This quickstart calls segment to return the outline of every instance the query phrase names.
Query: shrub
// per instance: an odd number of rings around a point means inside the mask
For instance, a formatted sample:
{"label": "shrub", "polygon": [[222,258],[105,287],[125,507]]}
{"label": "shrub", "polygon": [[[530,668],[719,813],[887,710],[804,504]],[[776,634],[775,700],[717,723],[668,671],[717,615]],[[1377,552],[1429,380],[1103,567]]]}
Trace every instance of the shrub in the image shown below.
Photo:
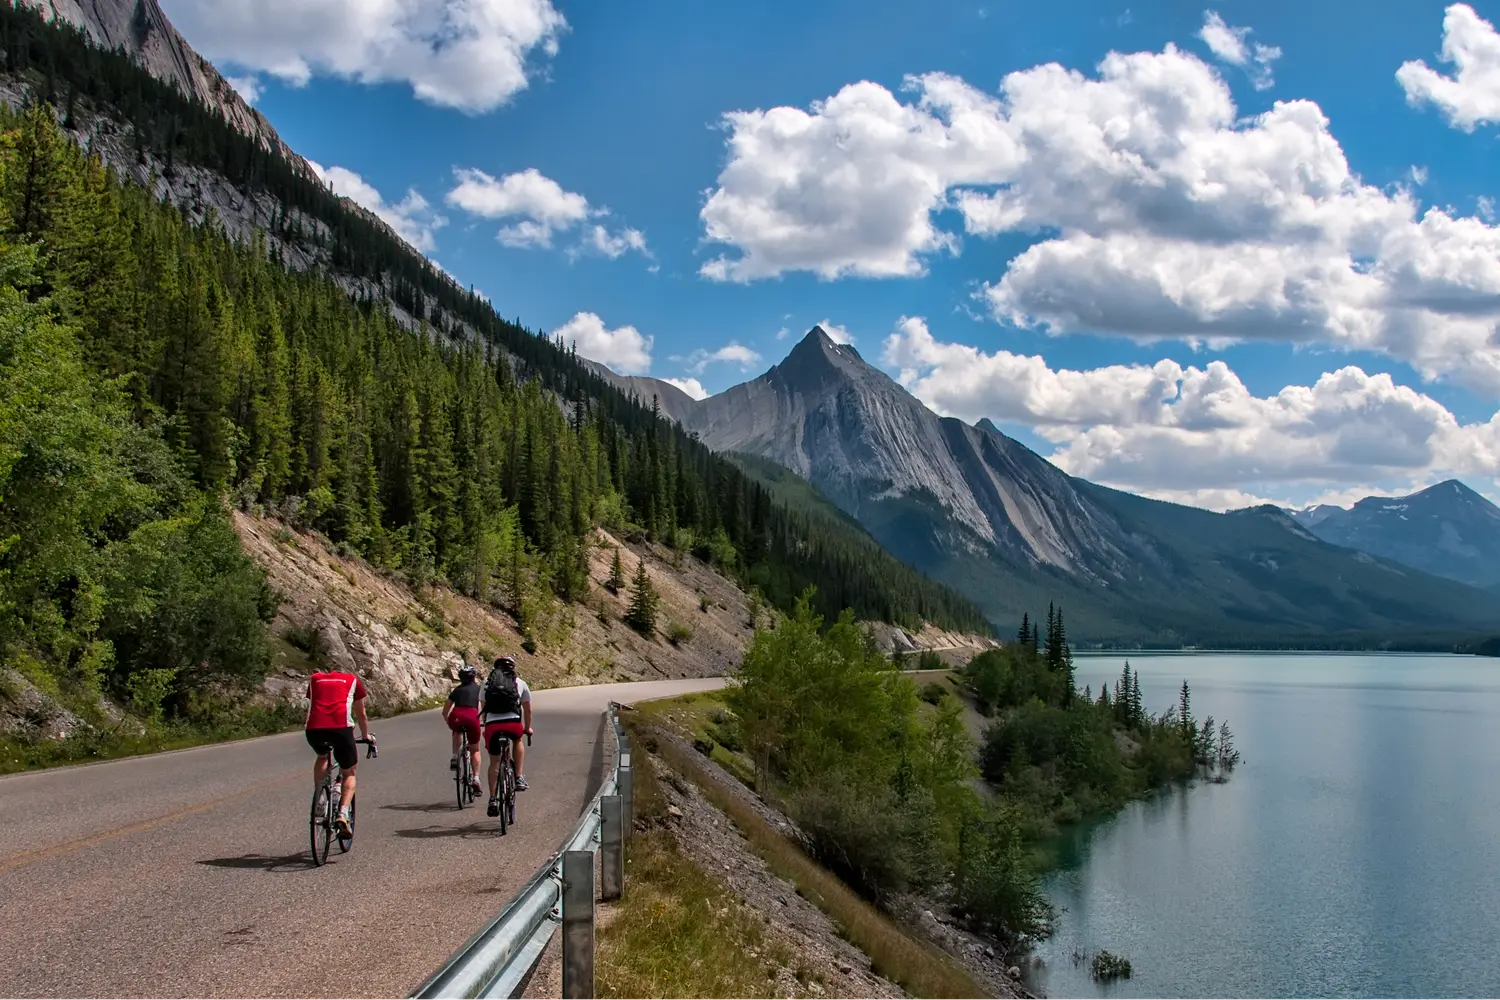
{"label": "shrub", "polygon": [[921,700],[929,704],[935,705],[939,704],[947,692],[944,686],[935,682],[929,682],[920,689],[919,696]]}
{"label": "shrub", "polygon": [[872,787],[844,773],[829,773],[813,779],[792,794],[788,803],[789,814],[799,828],[807,852],[859,892],[877,901],[908,890],[930,888],[940,879],[943,866],[940,847],[933,822],[933,803],[924,790],[916,789],[904,800],[889,788]]}
{"label": "shrub", "polygon": [[982,819],[969,825],[962,834],[958,869],[954,881],[954,911],[975,930],[993,937],[1010,951],[1050,935],[1054,912],[1041,890],[1037,876],[1027,857],[1019,825],[1012,810],[1000,805]]}
{"label": "shrub", "polygon": [[675,646],[692,639],[694,633],[691,628],[677,621],[671,621],[666,630],[666,635],[669,641]]}
{"label": "shrub", "polygon": [[1115,955],[1105,950],[1094,955],[1090,966],[1092,978],[1101,982],[1113,980],[1117,978],[1130,978],[1132,973],[1131,962],[1122,956]]}

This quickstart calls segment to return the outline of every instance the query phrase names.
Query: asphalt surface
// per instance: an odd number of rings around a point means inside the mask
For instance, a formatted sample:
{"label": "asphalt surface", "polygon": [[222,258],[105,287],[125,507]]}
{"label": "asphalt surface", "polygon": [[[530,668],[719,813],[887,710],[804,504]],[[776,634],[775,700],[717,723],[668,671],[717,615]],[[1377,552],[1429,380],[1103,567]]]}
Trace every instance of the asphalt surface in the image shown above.
{"label": "asphalt surface", "polygon": [[609,739],[603,714],[610,700],[635,701],[718,687],[718,678],[566,688],[534,692],[534,740],[525,762],[530,789],[517,797],[517,824],[502,838],[481,801],[461,811],[456,806],[448,732],[436,710],[374,722],[380,757],[360,760],[356,838],[349,855],[332,848],[328,865],[312,868],[308,844],[312,753],[301,732],[105,763],[0,778],[0,996],[140,997],[406,996],[493,916],[568,834],[602,779]]}

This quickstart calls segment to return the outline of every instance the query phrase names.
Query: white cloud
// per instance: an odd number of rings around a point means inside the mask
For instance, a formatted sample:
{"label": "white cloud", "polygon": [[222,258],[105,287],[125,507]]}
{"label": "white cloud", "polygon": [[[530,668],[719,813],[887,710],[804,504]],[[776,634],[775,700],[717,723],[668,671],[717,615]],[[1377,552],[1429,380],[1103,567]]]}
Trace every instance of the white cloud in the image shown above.
{"label": "white cloud", "polygon": [[744,280],[804,269],[825,276],[919,274],[923,256],[958,244],[934,222],[939,209],[955,208],[971,236],[1042,233],[980,296],[998,320],[1028,327],[1219,344],[1254,339],[1381,352],[1410,364],[1426,378],[1452,376],[1486,392],[1500,393],[1500,229],[1435,207],[1422,213],[1411,189],[1369,186],[1352,171],[1319,106],[1306,100],[1278,102],[1264,114],[1242,119],[1221,76],[1203,61],[1168,44],[1161,53],[1109,54],[1092,78],[1053,63],[1009,74],[997,99],[942,73],[907,80],[915,100],[907,105],[875,83],[852,84],[808,113],[788,108],[731,115],[730,160],[702,212],[710,238],[739,246],[739,258],[721,257],[703,267],[708,276]]}
{"label": "white cloud", "polygon": [[[504,245],[517,248],[551,247],[556,233],[570,230],[589,219],[609,215],[609,209],[592,207],[584,195],[565,190],[559,183],[531,168],[497,178],[475,168],[455,168],[457,184],[445,197],[449,204],[486,219],[511,220],[497,232],[497,237]],[[585,229],[579,243],[568,251],[570,256],[593,252],[615,259],[632,250],[650,257],[644,235],[639,230],[627,227],[613,234],[603,225],[595,224]]]}
{"label": "white cloud", "polygon": [[226,76],[225,79],[247,104],[254,105],[262,93],[262,85],[260,80],[253,74],[241,76]]}
{"label": "white cloud", "polygon": [[409,188],[403,200],[388,204],[377,189],[358,174],[341,166],[323,167],[315,162],[309,161],[315,172],[337,194],[348,198],[377,215],[414,248],[428,255],[436,249],[435,232],[446,224],[448,220],[433,210],[432,206],[413,188]]}
{"label": "white cloud", "polygon": [[1439,402],[1382,374],[1369,374],[1352,365],[1322,375],[1313,386],[1287,386],[1271,397],[1255,397],[1224,361],[1212,361],[1200,369],[1164,359],[1152,365],[1117,365],[1082,371],[1052,369],[1043,359],[936,340],[921,318],[903,317],[885,342],[883,361],[898,372],[898,380],[936,412],[974,422],[982,418],[1027,426],[1056,446],[1049,459],[1071,474],[1150,495],[1219,508],[1245,506],[1270,496],[1284,504],[1293,493],[1322,499],[1357,482],[1417,484],[1450,475],[1500,478],[1500,415],[1487,422],[1463,425]]}
{"label": "white cloud", "polygon": [[779,341],[787,339],[790,334],[790,329],[784,326],[779,329],[775,335],[775,339]]}
{"label": "white cloud", "polygon": [[1231,27],[1214,10],[1205,10],[1204,23],[1197,35],[1218,59],[1246,70],[1256,90],[1264,90],[1274,86],[1272,65],[1282,54],[1281,48],[1248,41],[1251,29],[1244,27]]}
{"label": "white cloud", "polygon": [[1456,3],[1446,7],[1440,61],[1456,66],[1455,76],[1446,76],[1431,68],[1422,59],[1404,62],[1396,72],[1396,79],[1405,92],[1408,103],[1414,107],[1432,104],[1441,111],[1451,126],[1470,132],[1479,124],[1500,122],[1500,35],[1467,4]]}
{"label": "white cloud", "polygon": [[706,399],[709,394],[696,378],[663,378],[662,381],[679,388],[695,400]]}
{"label": "white cloud", "polygon": [[554,337],[560,337],[565,345],[576,345],[579,355],[600,363],[619,373],[643,375],[649,371],[652,362],[651,351],[653,338],[642,335],[634,326],[624,326],[612,330],[607,328],[599,316],[591,312],[578,312],[566,323],[552,331]]}
{"label": "white cloud", "polygon": [[697,349],[685,358],[674,357],[674,360],[684,361],[693,375],[701,375],[711,363],[735,363],[745,372],[761,360],[761,355],[754,350],[735,341],[731,342],[712,351]]}
{"label": "white cloud", "polygon": [[630,251],[636,251],[650,258],[644,235],[641,231],[628,227],[615,234],[610,233],[603,225],[596,224],[589,227],[587,234],[579,247],[569,253],[573,256],[589,252],[599,253],[611,259],[616,259]]}
{"label": "white cloud", "polygon": [[825,319],[816,324],[821,327],[831,340],[839,344],[851,345],[855,343],[855,337],[847,328],[833,323],[829,319]]}
{"label": "white cloud", "polygon": [[163,0],[171,20],[203,55],[217,63],[272,75],[294,86],[304,86],[314,75],[330,75],[370,84],[404,80],[424,102],[472,113],[490,111],[502,105],[527,86],[531,70],[527,63],[538,52],[554,56],[567,21],[547,0],[177,0]]}
{"label": "white cloud", "polygon": [[1428,167],[1416,165],[1412,165],[1409,170],[1409,175],[1412,182],[1418,186],[1425,185],[1429,177]]}

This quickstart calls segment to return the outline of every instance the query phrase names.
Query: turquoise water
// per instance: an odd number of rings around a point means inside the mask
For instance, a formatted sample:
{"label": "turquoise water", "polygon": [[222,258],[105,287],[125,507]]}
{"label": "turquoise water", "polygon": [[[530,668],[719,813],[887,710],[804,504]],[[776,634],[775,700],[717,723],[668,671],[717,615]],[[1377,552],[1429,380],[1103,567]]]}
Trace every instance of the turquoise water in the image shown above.
{"label": "turquoise water", "polygon": [[[1048,997],[1500,997],[1500,660],[1451,656],[1382,655],[1197,654],[1129,657],[1150,711],[1173,705],[1182,678],[1190,682],[1195,715],[1228,720],[1245,759],[1226,785],[1203,782],[1130,806],[1116,817],[1064,837],[1061,867],[1045,881],[1048,895],[1063,912],[1055,937],[1038,947],[1030,981]],[[1100,987],[1071,956],[1101,949],[1124,955],[1133,963],[1133,978]],[[1079,686],[1117,678],[1125,656],[1078,657]]]}

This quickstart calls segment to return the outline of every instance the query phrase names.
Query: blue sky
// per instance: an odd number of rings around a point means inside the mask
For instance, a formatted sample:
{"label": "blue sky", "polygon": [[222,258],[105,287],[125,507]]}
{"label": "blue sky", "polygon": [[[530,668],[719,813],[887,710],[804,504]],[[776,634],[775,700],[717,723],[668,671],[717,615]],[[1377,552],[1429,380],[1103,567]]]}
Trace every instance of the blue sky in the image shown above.
{"label": "blue sky", "polygon": [[[774,364],[814,322],[828,321],[852,336],[856,347],[940,412],[996,422],[1073,473],[1141,492],[1219,507],[1264,499],[1294,503],[1407,490],[1453,475],[1500,496],[1500,337],[1500,232],[1491,225],[1500,98],[1500,41],[1486,23],[1500,8],[1436,3],[938,3],[586,4],[557,0],[318,0],[241,5],[230,0],[166,0],[164,7],[187,39],[240,85],[292,146],[324,169],[335,189],[380,210],[461,282],[483,289],[504,316],[571,335],[607,364],[719,391]],[[1049,77],[1047,62],[1079,75]]]}

